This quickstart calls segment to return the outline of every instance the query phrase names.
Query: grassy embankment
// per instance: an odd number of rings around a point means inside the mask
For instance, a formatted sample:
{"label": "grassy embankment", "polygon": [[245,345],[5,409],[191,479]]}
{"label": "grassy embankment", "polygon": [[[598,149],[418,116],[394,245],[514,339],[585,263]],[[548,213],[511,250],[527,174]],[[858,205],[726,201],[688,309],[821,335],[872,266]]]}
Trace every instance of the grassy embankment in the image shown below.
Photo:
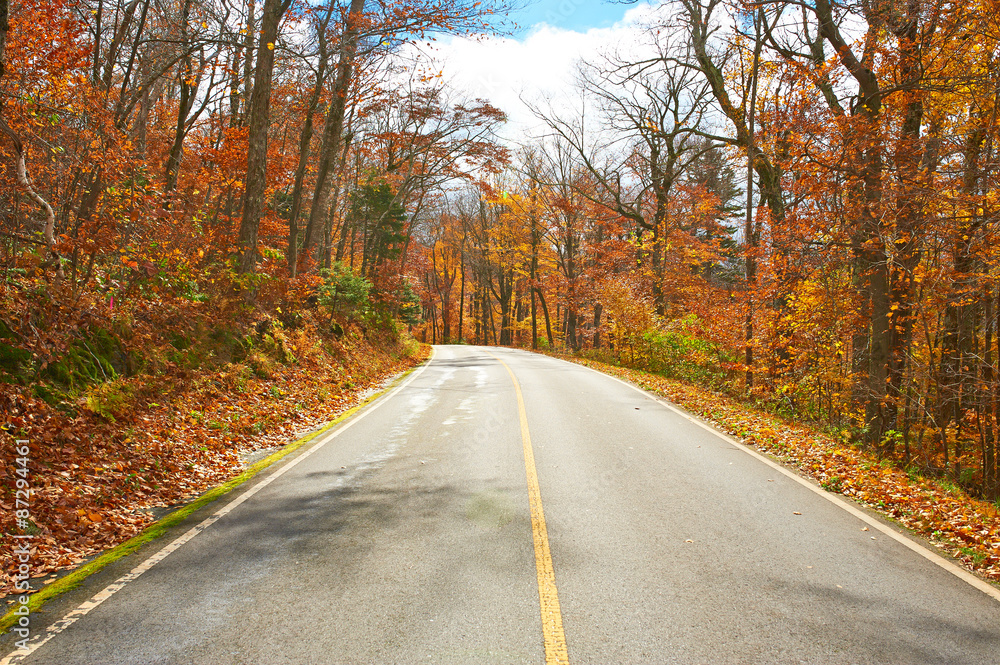
{"label": "grassy embankment", "polygon": [[[94,316],[94,308],[70,315],[23,300],[22,294],[5,290],[0,296],[11,315],[0,321],[0,412],[5,433],[0,436],[0,509],[0,561],[0,592],[14,593],[17,570],[12,535],[33,535],[30,573],[33,590],[50,585],[32,601],[33,607],[160,534],[194,510],[227,492],[312,438],[301,438],[362,402],[388,378],[421,362],[428,352],[387,320],[353,324],[313,308],[285,315],[278,306],[269,314],[238,302],[220,303],[173,301],[166,307],[146,303],[114,316]],[[24,479],[31,492],[25,520],[16,518],[17,480]],[[27,475],[19,475],[15,441],[28,440]],[[53,584],[58,573],[90,560],[88,564]],[[24,329],[35,329],[30,339]]]}

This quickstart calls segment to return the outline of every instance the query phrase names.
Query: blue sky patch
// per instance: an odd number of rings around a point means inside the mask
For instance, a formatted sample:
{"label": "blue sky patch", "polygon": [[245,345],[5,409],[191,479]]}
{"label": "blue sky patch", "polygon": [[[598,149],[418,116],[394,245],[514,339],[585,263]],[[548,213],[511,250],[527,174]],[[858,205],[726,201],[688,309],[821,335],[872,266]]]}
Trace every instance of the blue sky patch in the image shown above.
{"label": "blue sky patch", "polygon": [[529,31],[534,25],[544,22],[551,26],[569,30],[584,31],[590,28],[607,27],[622,19],[626,11],[636,4],[625,5],[607,2],[603,0],[538,0],[526,8],[509,16],[510,20],[517,22],[523,32]]}

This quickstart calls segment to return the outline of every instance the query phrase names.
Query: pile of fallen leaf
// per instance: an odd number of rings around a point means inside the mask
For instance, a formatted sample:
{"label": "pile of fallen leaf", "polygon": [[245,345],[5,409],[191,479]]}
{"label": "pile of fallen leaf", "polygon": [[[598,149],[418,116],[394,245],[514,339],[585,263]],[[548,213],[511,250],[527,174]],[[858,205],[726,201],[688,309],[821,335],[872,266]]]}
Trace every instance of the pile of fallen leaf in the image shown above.
{"label": "pile of fallen leaf", "polygon": [[829,491],[843,494],[889,517],[927,538],[937,547],[989,580],[1000,582],[1000,512],[994,504],[974,498],[925,478],[911,476],[901,469],[805,425],[785,420],[705,389],[671,380],[657,375],[580,358],[568,359],[629,381],[649,391],[663,396],[746,443],[794,467]]}
{"label": "pile of fallen leaf", "polygon": [[[17,563],[10,534],[32,534],[31,578],[48,578],[56,571],[71,567],[138,534],[154,520],[154,509],[181,504],[241,473],[251,452],[283,445],[316,428],[363,399],[366,392],[427,357],[428,349],[413,344],[374,342],[359,333],[342,340],[318,340],[307,329],[284,340],[295,361],[269,363],[264,379],[239,363],[206,370],[188,370],[167,364],[161,374],[120,380],[116,389],[127,389],[132,398],[110,417],[81,407],[73,414],[33,397],[30,388],[0,383],[0,422],[6,433],[0,433],[0,533],[6,535],[0,545],[0,596],[13,593]],[[17,472],[15,438],[29,440],[30,522],[18,524],[15,513]]]}

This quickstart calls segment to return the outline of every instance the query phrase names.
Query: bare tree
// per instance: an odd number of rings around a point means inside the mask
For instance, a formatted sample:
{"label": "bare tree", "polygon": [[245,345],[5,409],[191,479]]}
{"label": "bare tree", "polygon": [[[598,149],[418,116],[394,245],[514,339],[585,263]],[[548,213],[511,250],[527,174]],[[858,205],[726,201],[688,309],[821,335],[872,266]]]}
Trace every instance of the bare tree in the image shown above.
{"label": "bare tree", "polygon": [[[676,65],[685,52],[658,44],[653,40],[654,53],[650,57],[636,58],[614,53],[594,62],[581,64],[578,77],[582,106],[577,115],[569,120],[551,111],[542,112],[536,107],[535,114],[544,120],[553,134],[565,143],[596,185],[580,190],[582,196],[611,210],[632,222],[638,241],[648,232],[651,237],[651,252],[640,254],[640,260],[650,262],[654,276],[653,287],[655,304],[660,314],[664,312],[664,299],[661,287],[668,208],[673,187],[711,144],[696,139],[708,109],[709,86],[690,69]],[[596,110],[596,119],[588,119],[587,109],[592,103]]]}

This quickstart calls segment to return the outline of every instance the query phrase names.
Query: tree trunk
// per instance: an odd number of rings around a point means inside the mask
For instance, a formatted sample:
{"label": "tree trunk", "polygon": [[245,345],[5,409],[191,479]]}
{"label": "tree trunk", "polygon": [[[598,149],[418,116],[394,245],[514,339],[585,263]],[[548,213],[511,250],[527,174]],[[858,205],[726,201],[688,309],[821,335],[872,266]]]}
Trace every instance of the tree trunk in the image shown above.
{"label": "tree trunk", "polygon": [[483,342],[483,313],[480,306],[480,298],[477,293],[473,293],[472,300],[472,313],[475,323],[474,327],[475,343],[480,346]]}
{"label": "tree trunk", "polygon": [[499,287],[498,300],[501,312],[501,327],[499,344],[502,346],[509,346],[513,344],[512,335],[512,327],[511,322],[512,316],[511,303],[513,292],[513,273],[506,276],[500,275],[498,287]]}
{"label": "tree trunk", "polygon": [[[244,55],[242,80],[243,90],[242,110],[237,119],[237,124],[244,127],[247,122],[255,85],[252,76],[254,72],[254,56],[255,36],[257,35],[255,9],[256,0],[247,0],[247,24],[242,47]],[[266,45],[267,41],[263,39],[263,33],[259,44]],[[261,20],[264,20],[262,15]]]}
{"label": "tree trunk", "polygon": [[[0,0],[0,79],[6,74],[5,65],[5,51],[7,36],[9,29],[9,4],[8,0]],[[98,41],[99,39],[99,21],[98,23]]]}
{"label": "tree trunk", "polygon": [[[920,50],[916,40],[918,35],[918,16],[910,15],[904,23],[905,29],[896,32],[900,42],[900,76],[913,90],[908,97],[903,121],[893,160],[898,180],[895,210],[895,254],[888,270],[889,307],[888,318],[891,319],[888,331],[889,346],[885,408],[885,429],[896,429],[912,335],[914,315],[914,273],[920,261],[925,210],[924,192],[936,167],[929,155],[928,145],[920,139],[923,120],[923,94],[918,90],[919,80],[922,75]],[[882,437],[878,451],[885,456],[894,453],[894,437]]]}
{"label": "tree trunk", "polygon": [[340,155],[346,106],[352,80],[354,60],[356,56],[365,0],[352,0],[340,42],[339,55],[336,77],[332,91],[332,99],[324,127],[323,146],[318,165],[312,207],[307,225],[303,251],[310,252],[318,245],[322,222],[327,211],[329,198],[332,187],[330,173],[334,160]]}
{"label": "tree trunk", "polygon": [[[27,172],[25,149],[20,137],[11,129],[2,115],[2,107],[0,107],[0,132],[6,134],[13,144],[15,151],[15,172],[18,183],[24,188],[30,199],[44,210],[46,219],[43,229],[43,237],[50,256],[41,267],[54,266],[57,279],[61,280],[64,276],[60,258],[55,246],[55,213],[50,204],[34,190]],[[5,73],[5,50],[7,35],[9,31],[9,7],[8,0],[0,0],[0,79]]]}
{"label": "tree trunk", "polygon": [[[170,149],[166,163],[164,192],[168,194],[176,188],[183,156],[183,144],[188,130],[187,125],[188,117],[194,105],[197,96],[198,84],[194,82],[194,74],[191,54],[189,53],[183,58],[178,74],[178,81],[180,89],[180,98],[173,142]],[[192,0],[185,0],[182,11],[181,26],[183,48],[188,48],[188,39],[187,30]]]}
{"label": "tree trunk", "polygon": [[459,251],[460,261],[461,283],[460,288],[458,328],[457,337],[460,342],[464,342],[464,316],[465,302],[466,280],[464,254],[464,246],[465,240],[463,235],[463,240]]}
{"label": "tree trunk", "polygon": [[760,18],[764,10],[761,6],[759,13],[755,12],[754,18],[755,34],[755,44],[750,86],[751,88],[748,113],[747,187],[746,215],[744,229],[745,257],[745,274],[747,299],[744,331],[745,343],[744,360],[746,368],[745,379],[747,392],[752,391],[754,382],[753,362],[754,358],[753,340],[754,336],[754,291],[756,284],[756,253],[759,243],[759,232],[753,216],[754,157],[756,121],[755,117],[758,82],[759,59],[762,46]]}
{"label": "tree trunk", "polygon": [[531,286],[530,293],[531,322],[532,338],[531,346],[533,350],[537,350],[538,346],[537,315],[537,304],[535,288]]}
{"label": "tree trunk", "polygon": [[664,316],[666,311],[663,289],[663,251],[668,198],[668,190],[665,176],[660,165],[660,151],[658,142],[654,139],[650,144],[650,161],[651,181],[655,203],[652,233],[653,240],[652,255],[654,308],[657,315]]}
{"label": "tree trunk", "polygon": [[317,27],[317,33],[320,51],[316,82],[307,107],[306,114],[300,134],[298,160],[295,175],[288,223],[289,227],[288,244],[286,257],[289,275],[294,278],[297,273],[298,233],[298,218],[301,212],[305,176],[314,126],[313,118],[318,109],[324,84],[327,60],[326,45],[326,28],[334,6],[331,2],[324,17]]}
{"label": "tree trunk", "polygon": [[995,414],[993,413],[991,396],[994,390],[993,357],[993,331],[994,327],[991,295],[987,289],[985,300],[984,325],[985,329],[983,373],[983,389],[979,391],[980,401],[978,405],[982,444],[983,493],[989,500],[995,500],[998,496],[996,453],[994,432]]}
{"label": "tree trunk", "polygon": [[601,348],[601,341],[600,332],[601,318],[603,310],[603,305],[599,302],[594,305],[594,325],[593,344],[593,348],[597,349]]}
{"label": "tree trunk", "polygon": [[298,159],[294,180],[291,206],[288,223],[288,246],[286,252],[286,260],[290,278],[296,277],[297,271],[298,236],[298,219],[301,209],[304,179],[309,153],[309,147],[313,132],[313,116],[318,107],[321,89],[321,81],[317,81],[306,115],[300,135]]}
{"label": "tree trunk", "polygon": [[579,350],[579,342],[577,332],[577,314],[574,308],[569,308],[566,321],[567,331],[566,329],[567,339],[571,349],[575,352]]}
{"label": "tree trunk", "polygon": [[554,347],[554,339],[550,317],[547,303],[541,290],[536,287],[535,290],[542,308],[545,321],[547,337],[550,349]]}
{"label": "tree trunk", "polygon": [[[332,240],[334,224],[338,213],[338,208],[341,198],[342,181],[347,159],[349,155],[352,135],[348,133],[345,137],[339,167],[334,179],[329,213],[326,219],[321,246],[321,256],[317,263],[324,268],[329,268],[332,251]],[[340,249],[338,245],[338,254]]]}
{"label": "tree trunk", "polygon": [[257,263],[258,230],[263,212],[267,183],[266,177],[268,132],[270,121],[270,106],[275,44],[281,19],[291,0],[265,0],[261,20],[261,32],[249,116],[248,153],[243,213],[238,240],[238,248],[240,256],[239,273],[244,274],[255,272]]}

